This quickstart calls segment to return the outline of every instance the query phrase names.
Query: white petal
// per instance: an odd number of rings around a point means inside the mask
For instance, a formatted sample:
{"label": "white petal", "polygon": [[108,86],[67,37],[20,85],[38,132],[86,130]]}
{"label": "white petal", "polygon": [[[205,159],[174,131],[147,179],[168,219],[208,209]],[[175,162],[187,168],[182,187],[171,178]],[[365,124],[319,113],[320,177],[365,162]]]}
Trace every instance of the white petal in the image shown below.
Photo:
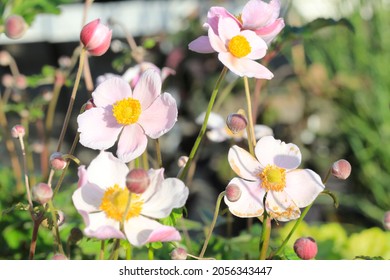
{"label": "white petal", "polygon": [[92,94],[94,104],[98,107],[106,107],[112,105],[116,102],[125,98],[131,97],[132,93],[130,86],[126,81],[121,78],[113,77],[106,80],[99,85]]}
{"label": "white petal", "polygon": [[264,210],[263,205],[263,198],[265,193],[263,189],[259,185],[259,181],[251,182],[236,177],[231,180],[228,185],[235,185],[240,188],[241,192],[241,196],[238,200],[234,202],[230,202],[225,196],[224,200],[226,204],[229,208],[229,211],[236,216],[241,217],[258,217],[262,215]]}
{"label": "white petal", "polygon": [[275,165],[282,168],[287,169],[295,169],[300,165],[301,161],[301,154],[299,149],[296,145],[291,143],[287,144],[281,140],[277,140],[272,136],[265,136],[258,141],[255,148],[255,153],[257,158],[262,166],[264,167],[267,165]]}
{"label": "white petal", "polygon": [[127,174],[129,170],[125,163],[124,163],[115,157],[109,152],[102,151],[94,160],[93,159],[87,169],[88,181],[97,185],[104,189],[105,189],[114,185],[117,184],[122,187],[126,186],[125,185],[125,179]]}
{"label": "white petal", "polygon": [[76,209],[78,210],[82,210],[88,212],[99,211],[99,207],[101,203],[102,198],[104,194],[104,190],[95,184],[87,182],[89,183],[87,183],[81,187],[76,189],[72,196],[73,203]]}
{"label": "white petal", "polygon": [[178,241],[181,239],[180,235],[178,231],[172,227],[165,226],[155,221],[142,216],[129,219],[125,224],[124,230],[127,238],[130,243],[135,246],[141,246],[149,242],[162,241],[162,242],[171,241]]}
{"label": "white petal", "polygon": [[298,207],[302,208],[307,206],[312,203],[319,194],[319,193],[323,191],[325,187],[321,180],[320,176],[313,171],[308,169],[298,169],[287,172],[286,177],[286,187],[284,191],[288,194]]}
{"label": "white petal", "polygon": [[[225,123],[225,119],[220,115],[214,112],[210,112],[208,119],[207,126],[207,128],[213,129],[218,128],[224,127],[226,122]],[[196,118],[195,122],[199,125],[203,124],[205,117],[206,113],[204,112],[203,112]]]}
{"label": "white petal", "polygon": [[144,204],[141,213],[146,216],[154,218],[163,218],[169,216],[173,209],[183,207],[188,197],[189,191],[188,189],[181,180],[174,178],[168,178],[163,181],[161,185],[148,187],[155,187],[155,192]]}
{"label": "white petal", "polygon": [[244,179],[254,181],[258,179],[257,173],[258,175],[261,171],[261,167],[260,164],[250,153],[236,145],[235,145],[229,149],[228,158],[229,163],[231,167],[235,172],[239,176]]}
{"label": "white petal", "polygon": [[119,230],[119,222],[112,219],[107,218],[104,212],[102,212],[87,214],[85,212],[79,211],[83,218],[86,224],[86,228],[84,230],[84,234],[88,237],[92,237],[100,239],[124,238],[124,234]]}
{"label": "white petal", "polygon": [[288,195],[288,194],[283,191],[281,192],[269,191],[267,195],[266,202],[266,207],[270,217],[275,219],[279,221],[287,221],[297,219],[300,215],[300,211],[296,204],[292,200]]}

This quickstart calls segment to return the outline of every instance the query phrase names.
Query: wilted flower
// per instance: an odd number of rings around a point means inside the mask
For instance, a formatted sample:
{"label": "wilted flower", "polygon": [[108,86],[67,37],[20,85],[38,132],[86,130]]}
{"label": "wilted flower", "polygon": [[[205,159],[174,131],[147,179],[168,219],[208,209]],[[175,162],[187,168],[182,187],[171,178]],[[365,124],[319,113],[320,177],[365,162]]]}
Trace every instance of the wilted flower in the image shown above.
{"label": "wilted flower", "polygon": [[[108,152],[101,151],[99,155],[92,161],[87,169],[80,167],[79,178],[80,187],[76,189],[72,197],[74,205],[83,218],[86,225],[84,232],[86,236],[100,239],[119,238],[127,238],[130,243],[136,246],[141,246],[149,242],[164,241],[180,241],[180,234],[175,228],[161,224],[155,220],[167,217],[173,209],[183,207],[187,199],[189,191],[181,180],[174,178],[164,179],[164,169],[151,169],[147,172],[150,179],[149,187],[141,194],[130,193],[126,187],[126,177],[129,171],[127,165]],[[120,225],[124,221],[122,233]]]}
{"label": "wilted flower", "polygon": [[[300,216],[300,208],[305,207],[312,203],[321,191],[325,188],[318,174],[308,169],[295,169],[301,164],[301,154],[299,148],[293,144],[287,144],[279,140],[275,140],[273,136],[265,136],[258,141],[255,148],[255,152],[256,158],[245,150],[237,146],[230,148],[228,156],[229,164],[239,177],[234,178],[227,184],[237,186],[241,191],[241,197],[236,201],[230,201],[225,195],[225,202],[233,214],[239,217],[258,217],[262,215],[265,207],[270,217],[280,221],[287,221],[295,219]],[[265,205],[263,203],[264,197],[267,193]]]}
{"label": "wilted flower", "polygon": [[170,130],[176,122],[178,113],[175,99],[168,93],[161,93],[161,77],[153,70],[147,70],[142,76],[133,93],[127,82],[119,78],[112,78],[107,80],[100,84],[92,94],[93,102],[96,106],[79,115],[77,119],[80,135],[80,143],[85,146],[93,149],[104,150],[113,146],[118,138],[117,156],[124,162],[128,162],[138,157],[145,151],[147,144],[147,136],[154,139],[158,138]]}

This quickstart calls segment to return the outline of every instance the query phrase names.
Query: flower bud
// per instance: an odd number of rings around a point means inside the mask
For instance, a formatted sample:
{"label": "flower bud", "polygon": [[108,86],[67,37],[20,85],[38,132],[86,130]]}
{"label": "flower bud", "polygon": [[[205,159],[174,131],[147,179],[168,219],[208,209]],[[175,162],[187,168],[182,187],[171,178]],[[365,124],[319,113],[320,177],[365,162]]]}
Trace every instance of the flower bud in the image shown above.
{"label": "flower bud", "polygon": [[244,130],[247,126],[247,120],[245,116],[241,114],[235,113],[231,113],[227,118],[226,123],[228,127],[232,132],[234,134],[238,133]]}
{"label": "flower bud", "polygon": [[53,195],[53,191],[51,187],[48,184],[44,183],[39,183],[39,184],[34,186],[32,189],[32,191],[33,199],[41,204],[45,204],[46,203],[51,199]]}
{"label": "flower bud", "polygon": [[390,230],[390,211],[386,211],[388,212],[385,212],[384,217],[384,226],[386,230]]}
{"label": "flower bud", "polygon": [[179,168],[180,167],[181,168],[185,166],[188,160],[188,157],[186,156],[182,156],[178,159],[177,163]]}
{"label": "flower bud", "polygon": [[234,184],[230,184],[226,187],[225,192],[226,192],[225,195],[227,199],[231,202],[236,202],[241,196],[241,189],[236,185]]}
{"label": "flower bud", "polygon": [[351,172],[351,167],[350,163],[346,160],[345,159],[341,159],[333,163],[331,173],[332,171],[332,175],[339,179],[345,180],[346,179],[350,176]]}
{"label": "flower bud", "polygon": [[52,258],[52,260],[68,260],[68,259],[65,255],[59,253],[55,254]]}
{"label": "flower bud", "polygon": [[17,39],[21,38],[24,34],[28,27],[27,23],[25,22],[24,18],[18,15],[11,15],[6,19],[5,24],[5,35],[11,39]]}
{"label": "flower bud", "polygon": [[16,125],[11,129],[11,133],[12,137],[17,139],[21,137],[24,137],[25,133],[25,128],[21,125]]}
{"label": "flower bud", "polygon": [[53,152],[55,153],[51,154],[49,161],[50,160],[51,169],[52,168],[55,170],[62,170],[66,167],[67,163],[67,161],[63,158],[63,154],[59,152]]}
{"label": "flower bud", "polygon": [[298,257],[303,260],[309,260],[314,258],[317,254],[318,250],[316,242],[313,238],[309,237],[303,237],[298,239],[297,239],[294,244],[294,250]]}
{"label": "flower bud", "polygon": [[15,84],[15,80],[13,76],[10,74],[4,74],[2,77],[2,83],[4,87],[9,88],[13,88]]}
{"label": "flower bud", "polygon": [[57,225],[60,226],[64,224],[65,220],[65,215],[63,211],[59,210],[57,212],[58,221],[57,219]]}
{"label": "flower bud", "polygon": [[18,75],[15,79],[15,84],[16,88],[22,90],[26,89],[28,85],[27,83],[27,79],[25,75],[20,75],[22,74]]}
{"label": "flower bud", "polygon": [[11,61],[12,61],[12,57],[11,57],[10,53],[4,50],[2,51],[0,51],[0,65],[2,66],[6,66],[10,65]]}
{"label": "flower bud", "polygon": [[81,32],[80,37],[81,42],[89,53],[94,56],[100,56],[104,54],[108,49],[111,43],[112,31],[105,25],[100,23],[100,19],[95,19],[84,26]]}
{"label": "flower bud", "polygon": [[84,110],[86,111],[92,108],[95,108],[96,106],[93,101],[93,98],[90,98],[85,104]]}
{"label": "flower bud", "polygon": [[183,248],[177,248],[173,250],[170,254],[172,260],[186,260],[187,258],[187,251]]}
{"label": "flower bud", "polygon": [[148,187],[150,183],[150,180],[148,174],[145,170],[141,168],[136,168],[138,169],[134,169],[129,172],[126,178],[126,185],[128,189],[131,193],[140,194],[144,192]]}

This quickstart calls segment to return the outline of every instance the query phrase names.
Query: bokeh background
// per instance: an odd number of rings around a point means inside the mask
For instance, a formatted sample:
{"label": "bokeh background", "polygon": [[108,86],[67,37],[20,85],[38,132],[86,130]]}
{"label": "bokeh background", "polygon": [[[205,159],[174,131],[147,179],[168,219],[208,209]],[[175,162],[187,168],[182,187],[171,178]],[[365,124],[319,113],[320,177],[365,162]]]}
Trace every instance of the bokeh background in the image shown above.
{"label": "bokeh background", "polygon": [[[390,141],[390,35],[390,2],[386,0],[330,0],[326,1],[282,0],[282,14],[287,26],[271,49],[278,45],[277,54],[267,64],[275,76],[270,82],[251,83],[252,89],[261,85],[261,94],[255,99],[256,123],[271,126],[277,139],[298,144],[303,155],[302,167],[313,169],[324,178],[334,161],[344,158],[352,164],[352,175],[344,181],[330,177],[326,187],[338,197],[339,207],[335,208],[330,196],[320,196],[296,235],[312,235],[320,245],[318,259],[351,259],[357,256],[365,256],[390,258],[390,237],[383,224],[384,213],[390,209],[390,150],[387,145]],[[64,61],[71,61],[77,46],[83,17],[81,1],[55,1],[33,0],[42,7],[57,7],[44,14],[23,10],[31,27],[21,39],[11,40],[0,34],[0,50],[8,52],[14,59],[20,71],[26,78],[24,86],[9,85],[4,77],[11,73],[10,67],[0,66],[2,99],[6,91],[10,92],[9,102],[1,109],[8,122],[7,127],[2,124],[0,148],[0,259],[27,259],[32,224],[27,212],[11,208],[26,198],[17,186],[6,143],[6,128],[22,122],[28,129],[28,157],[32,184],[41,181],[47,173],[47,157],[55,148],[68,103],[75,71],[71,69],[64,85],[61,89],[52,131],[49,138],[43,141],[39,130],[44,121],[56,74],[64,69]],[[134,1],[94,1],[87,15],[88,21],[98,17],[113,27],[113,41],[109,52],[101,57],[90,57],[89,62],[93,81],[107,73],[122,74],[135,64],[126,37],[126,32],[133,36],[138,45],[146,49],[145,60],[162,67],[172,67],[177,73],[166,80],[163,88],[176,98],[179,108],[179,119],[173,130],[161,138],[164,166],[168,177],[176,176],[179,169],[177,162],[180,156],[189,154],[200,127],[195,120],[205,109],[222,66],[215,54],[203,55],[188,51],[188,43],[205,32],[202,26],[209,8],[216,5],[223,6],[233,13],[239,14],[246,1]],[[216,198],[233,176],[227,161],[227,152],[233,142],[214,143],[205,137],[197,158],[196,169],[187,184],[191,191],[186,214],[188,235],[192,241],[184,244],[197,254],[214,211]],[[227,259],[256,257],[256,253],[251,253],[258,245],[259,223],[231,217],[223,204],[220,218],[208,252],[215,257]],[[66,221],[60,230],[65,243],[72,227],[84,227],[71,202],[71,195],[77,183],[77,167],[71,165],[55,205],[65,213]],[[224,117],[246,106],[243,81],[229,73],[223,86],[231,90],[226,95],[220,94],[214,111]],[[76,116],[81,107],[89,98],[91,92],[83,81],[79,91],[64,150],[69,149],[77,130]],[[71,248],[73,258],[92,258],[98,243],[85,238]],[[41,230],[36,258],[47,259],[54,253],[50,231]],[[76,149],[76,155],[86,166],[97,153],[79,145]],[[292,223],[274,225],[274,243],[283,237]],[[165,247],[160,250],[162,258],[169,258]],[[21,160],[18,142],[14,141],[19,160]],[[9,10],[2,8],[3,21]],[[141,249],[136,256],[145,258]],[[326,24],[319,22],[320,18],[327,19]],[[148,147],[153,152],[154,146]]]}

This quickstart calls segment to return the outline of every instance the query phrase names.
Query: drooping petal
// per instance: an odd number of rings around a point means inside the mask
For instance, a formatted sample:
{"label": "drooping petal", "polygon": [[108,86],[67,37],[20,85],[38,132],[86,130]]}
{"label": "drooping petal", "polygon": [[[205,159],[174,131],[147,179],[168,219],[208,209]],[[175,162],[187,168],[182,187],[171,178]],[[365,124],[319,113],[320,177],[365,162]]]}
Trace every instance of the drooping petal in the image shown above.
{"label": "drooping petal", "polygon": [[194,51],[200,53],[211,53],[215,52],[214,48],[211,46],[210,41],[208,36],[201,36],[199,37],[191,42],[190,42],[188,46],[189,50]]}
{"label": "drooping petal", "polygon": [[88,179],[89,182],[95,184],[104,189],[111,187],[116,184],[120,186],[124,186],[126,176],[129,170],[126,164],[121,161],[117,158],[110,152],[101,151],[97,157],[92,161],[87,169]]}
{"label": "drooping petal", "polygon": [[261,167],[259,163],[250,153],[236,145],[235,145],[229,149],[228,156],[228,160],[231,167],[235,172],[239,176],[244,179],[252,181],[258,180],[258,175],[261,171]]}
{"label": "drooping petal", "polygon": [[271,24],[265,27],[260,28],[255,31],[258,36],[259,36],[269,45],[273,39],[277,36],[284,27],[285,25],[284,20],[281,18],[280,18],[276,20]]}
{"label": "drooping petal", "polygon": [[264,167],[267,165],[275,165],[282,168],[287,169],[295,169],[300,165],[301,161],[301,154],[299,148],[295,144],[282,142],[281,140],[277,140],[272,136],[265,136],[260,139],[257,143],[255,149],[255,153],[257,158],[262,166]]}
{"label": "drooping petal", "polygon": [[307,206],[312,203],[319,194],[321,192],[325,189],[325,187],[321,180],[320,176],[313,171],[309,169],[298,169],[287,172],[286,177],[286,188],[283,190],[288,194],[298,207],[302,208]]}
{"label": "drooping petal", "polygon": [[138,247],[144,245],[149,242],[153,242],[160,241],[164,242],[169,241],[179,241],[181,238],[179,232],[175,228],[171,227],[165,226],[155,221],[142,216],[137,216],[139,217],[132,218],[125,222],[124,229],[127,238],[129,242],[133,245]]}
{"label": "drooping petal", "polygon": [[78,132],[80,132],[80,143],[84,146],[92,149],[103,150],[110,148],[114,145],[122,128],[117,122],[110,111],[103,108],[98,107],[96,108],[92,108],[86,111],[77,117],[78,128]]}
{"label": "drooping petal", "polygon": [[275,219],[279,221],[286,221],[293,220],[299,218],[300,214],[300,210],[293,200],[289,197],[287,193],[283,191],[281,192],[269,191],[267,195],[266,202],[266,207],[270,217]]}
{"label": "drooping petal", "polygon": [[97,185],[92,183],[88,183],[83,186],[79,188],[74,192],[72,196],[72,200],[74,205],[77,210],[81,210],[90,213],[90,212],[99,211],[99,207],[101,203],[102,198],[104,194],[104,190]]}
{"label": "drooping petal", "polygon": [[123,239],[125,238],[124,234],[120,231],[119,226],[119,222],[112,219],[107,218],[105,213],[103,212],[92,213],[88,214],[83,211],[79,211],[84,220],[86,227],[84,230],[84,234],[88,237],[93,237],[99,239],[104,239],[119,238]]}
{"label": "drooping petal", "polygon": [[251,47],[251,52],[245,57],[253,60],[262,59],[265,55],[268,47],[265,41],[261,38],[254,32],[249,30],[244,30],[239,34],[245,37],[249,43]]}
{"label": "drooping petal", "polygon": [[149,217],[156,218],[165,218],[171,213],[173,209],[183,207],[188,197],[189,191],[188,189],[181,180],[174,178],[166,178],[162,183],[160,187],[158,185],[155,189],[155,192],[144,204],[141,214]]}
{"label": "drooping petal", "polygon": [[161,76],[155,69],[149,68],[142,74],[140,79],[135,86],[133,94],[133,98],[138,99],[141,104],[142,112],[148,108],[160,94],[162,85]]}
{"label": "drooping petal", "polygon": [[132,93],[130,86],[126,81],[121,78],[117,77],[112,77],[102,82],[95,90],[92,94],[93,99],[94,103],[97,107],[104,107],[112,105],[116,102],[125,98],[131,97]]}
{"label": "drooping petal", "polygon": [[247,58],[237,58],[227,52],[220,52],[218,55],[219,60],[235,74],[241,77],[246,76],[249,78],[266,79],[272,79],[274,74],[264,66],[257,62]]}
{"label": "drooping petal", "polygon": [[144,130],[146,135],[154,139],[158,138],[167,132],[173,127],[177,120],[178,111],[175,99],[168,93],[163,93],[155,99],[153,103],[144,111],[143,111],[138,120],[138,124],[140,124]]}
{"label": "drooping petal", "polygon": [[264,190],[259,186],[259,181],[250,182],[237,177],[232,179],[229,183],[229,185],[236,185],[241,191],[241,196],[237,201],[233,202],[229,201],[225,195],[224,201],[229,208],[230,212],[236,216],[241,217],[258,217],[262,215],[264,210],[263,205],[263,198],[265,194]]}
{"label": "drooping petal", "polygon": [[118,158],[124,162],[128,162],[140,156],[145,150],[147,146],[147,138],[141,126],[137,124],[129,125],[124,127],[122,133],[119,138],[118,144],[117,153]]}
{"label": "drooping petal", "polygon": [[228,41],[232,39],[236,35],[240,34],[240,27],[238,23],[234,19],[230,18],[220,18],[219,21],[218,28],[219,36],[223,43],[226,45]]}

